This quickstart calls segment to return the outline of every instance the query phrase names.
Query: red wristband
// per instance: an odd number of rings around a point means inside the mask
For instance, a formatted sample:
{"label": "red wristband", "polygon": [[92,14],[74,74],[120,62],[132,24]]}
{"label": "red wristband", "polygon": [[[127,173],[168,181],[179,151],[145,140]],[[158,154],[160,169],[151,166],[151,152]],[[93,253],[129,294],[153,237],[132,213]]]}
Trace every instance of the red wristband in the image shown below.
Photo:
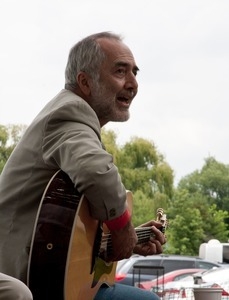
{"label": "red wristband", "polygon": [[122,215],[114,219],[110,220],[103,221],[107,226],[109,230],[113,231],[114,230],[119,230],[125,227],[126,225],[129,221],[131,217],[131,216],[128,210],[126,210]]}

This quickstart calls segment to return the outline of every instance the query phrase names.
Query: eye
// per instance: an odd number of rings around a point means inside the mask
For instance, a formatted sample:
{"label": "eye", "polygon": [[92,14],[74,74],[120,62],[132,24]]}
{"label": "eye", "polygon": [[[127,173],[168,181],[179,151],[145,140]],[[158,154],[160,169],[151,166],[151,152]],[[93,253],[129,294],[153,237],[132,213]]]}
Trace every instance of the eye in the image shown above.
{"label": "eye", "polygon": [[138,68],[134,68],[133,71],[132,71],[135,76],[137,76],[137,74],[139,70]]}
{"label": "eye", "polygon": [[126,73],[126,69],[122,67],[119,68],[115,71],[119,74],[125,74]]}
{"label": "eye", "polygon": [[133,71],[134,76],[136,77],[137,75],[137,71]]}

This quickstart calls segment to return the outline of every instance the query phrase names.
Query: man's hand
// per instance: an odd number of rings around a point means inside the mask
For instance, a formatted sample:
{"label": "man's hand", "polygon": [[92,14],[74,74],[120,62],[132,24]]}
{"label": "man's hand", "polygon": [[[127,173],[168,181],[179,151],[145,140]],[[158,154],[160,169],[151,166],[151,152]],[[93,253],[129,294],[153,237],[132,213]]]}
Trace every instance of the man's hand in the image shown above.
{"label": "man's hand", "polygon": [[133,251],[135,254],[144,255],[144,256],[158,254],[162,253],[163,251],[162,245],[166,243],[166,238],[164,234],[160,231],[161,226],[162,226],[160,222],[152,221],[150,221],[146,223],[141,225],[140,227],[151,227],[152,231],[152,233],[156,236],[149,239],[151,240],[145,243],[141,244],[140,244],[135,247]]}
{"label": "man's hand", "polygon": [[112,244],[112,255],[106,258],[106,262],[114,261],[118,261],[125,258],[129,258],[133,253],[146,256],[148,255],[159,254],[163,252],[162,245],[166,243],[166,239],[164,235],[160,230],[161,226],[162,226],[160,222],[154,221],[150,221],[146,223],[141,225],[140,227],[151,227],[154,237],[151,237],[149,241],[141,244],[137,245],[137,235],[135,229],[130,220],[126,226],[118,230],[114,230],[110,231]]}
{"label": "man's hand", "polygon": [[112,256],[107,259],[109,261],[118,261],[125,258],[129,258],[132,254],[133,250],[137,243],[137,236],[134,228],[131,222],[132,221],[129,221],[126,226],[121,229],[117,230],[114,230],[110,232],[111,236],[112,246]]}

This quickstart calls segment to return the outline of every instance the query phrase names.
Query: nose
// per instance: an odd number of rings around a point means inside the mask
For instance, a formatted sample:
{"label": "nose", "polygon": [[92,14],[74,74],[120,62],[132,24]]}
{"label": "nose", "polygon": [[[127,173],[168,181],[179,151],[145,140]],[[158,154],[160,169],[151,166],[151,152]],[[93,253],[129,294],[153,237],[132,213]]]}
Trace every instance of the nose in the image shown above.
{"label": "nose", "polygon": [[136,75],[132,73],[129,73],[127,77],[126,78],[125,87],[126,89],[134,91],[134,94],[136,94],[138,89],[138,83],[136,77]]}

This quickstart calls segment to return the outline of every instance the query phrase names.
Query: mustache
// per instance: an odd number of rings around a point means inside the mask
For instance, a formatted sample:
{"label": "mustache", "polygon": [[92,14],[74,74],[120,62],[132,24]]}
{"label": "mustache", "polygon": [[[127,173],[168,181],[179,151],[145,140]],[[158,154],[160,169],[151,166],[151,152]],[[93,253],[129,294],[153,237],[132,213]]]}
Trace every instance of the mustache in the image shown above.
{"label": "mustache", "polygon": [[121,97],[129,99],[135,98],[133,97],[136,96],[137,92],[133,91],[135,90],[130,90],[125,92],[124,92],[119,95],[119,97]]}

